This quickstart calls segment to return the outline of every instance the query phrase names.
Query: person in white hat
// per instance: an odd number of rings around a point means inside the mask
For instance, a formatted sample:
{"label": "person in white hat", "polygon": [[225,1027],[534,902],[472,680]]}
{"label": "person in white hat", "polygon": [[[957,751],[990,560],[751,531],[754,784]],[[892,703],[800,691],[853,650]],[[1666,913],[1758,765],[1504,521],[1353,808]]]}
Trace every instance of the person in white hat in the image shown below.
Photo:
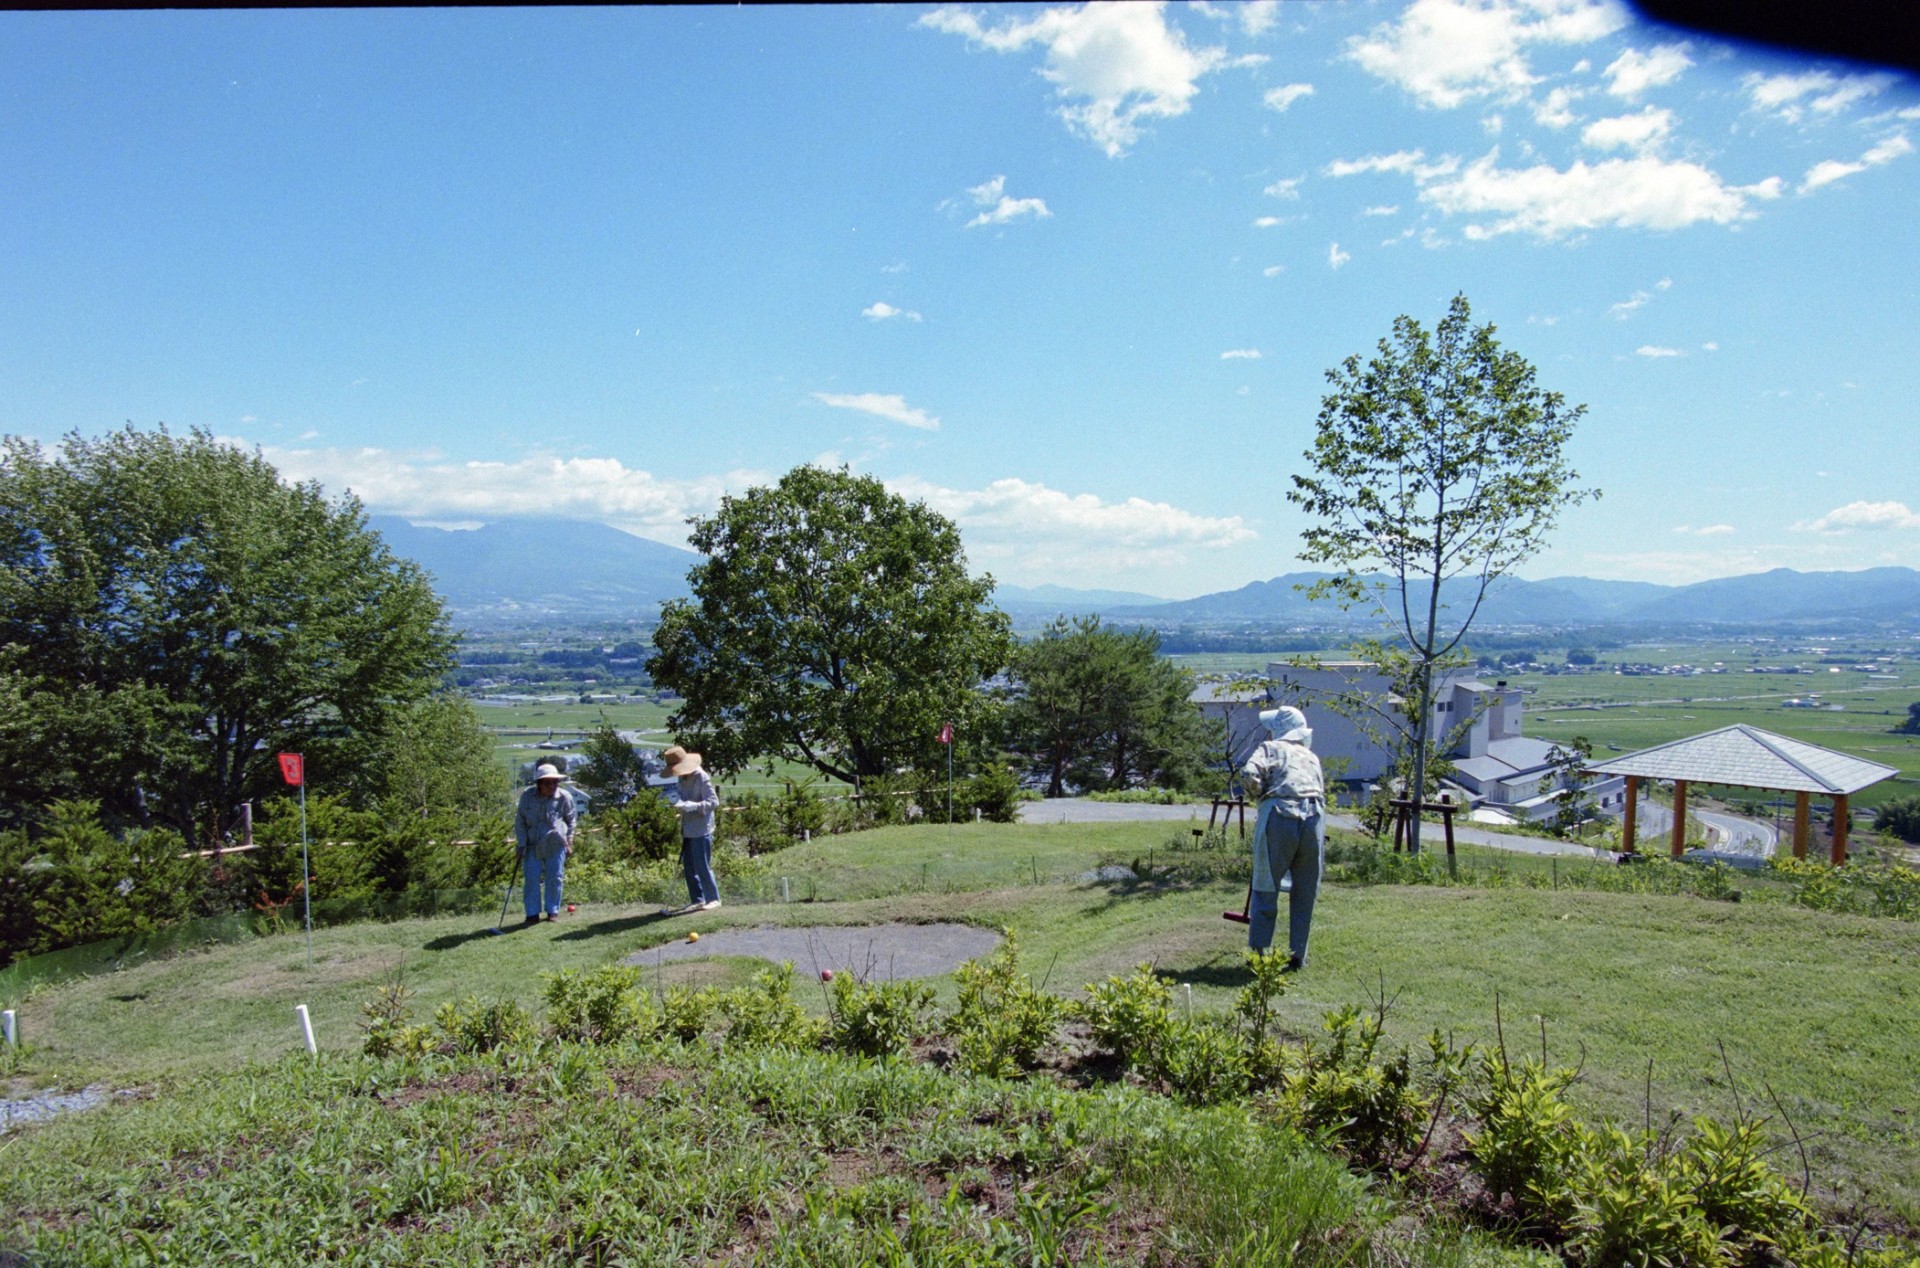
{"label": "person in white hat", "polygon": [[722,906],[711,864],[712,844],[715,828],[715,812],[719,803],[717,791],[702,765],[701,755],[674,744],[660,754],[669,774],[677,777],[677,785],[668,796],[679,816],[682,836],[681,860],[690,898],[685,908],[664,908],[661,914],[680,914],[716,909]]}
{"label": "person in white hat", "polygon": [[577,818],[573,796],[562,787],[563,773],[550,763],[536,768],[534,784],[523,791],[518,802],[515,820],[515,839],[523,876],[523,900],[527,925],[538,923],[544,910],[547,920],[557,920],[561,916],[564,863],[571,846]]}
{"label": "person in white hat", "polygon": [[1271,945],[1277,920],[1280,879],[1290,876],[1288,969],[1298,970],[1305,967],[1312,916],[1324,860],[1324,777],[1318,757],[1311,751],[1312,732],[1302,711],[1288,705],[1259,714],[1271,737],[1257,748],[1242,770],[1243,788],[1260,803],[1253,841],[1253,875],[1249,916],[1249,947],[1264,953]]}

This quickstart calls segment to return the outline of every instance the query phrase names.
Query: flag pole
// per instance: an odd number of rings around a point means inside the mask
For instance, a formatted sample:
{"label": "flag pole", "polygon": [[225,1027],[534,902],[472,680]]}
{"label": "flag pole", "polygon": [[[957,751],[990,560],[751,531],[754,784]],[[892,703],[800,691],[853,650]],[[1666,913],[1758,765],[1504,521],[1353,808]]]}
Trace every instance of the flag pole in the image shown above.
{"label": "flag pole", "polygon": [[307,969],[311,972],[313,964],[311,910],[311,891],[304,772],[299,787],[302,841],[303,883],[303,898]]}

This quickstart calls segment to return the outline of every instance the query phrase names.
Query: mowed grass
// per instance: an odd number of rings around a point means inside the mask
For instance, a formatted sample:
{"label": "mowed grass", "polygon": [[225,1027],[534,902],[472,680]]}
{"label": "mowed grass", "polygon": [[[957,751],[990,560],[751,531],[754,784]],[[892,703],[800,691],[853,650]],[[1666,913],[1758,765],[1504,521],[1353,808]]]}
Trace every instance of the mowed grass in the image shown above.
{"label": "mowed grass", "polygon": [[[1462,1041],[1495,1044],[1497,1008],[1510,1052],[1538,1052],[1585,1071],[1575,1096],[1586,1109],[1636,1123],[1673,1113],[1785,1112],[1804,1141],[1819,1186],[1847,1201],[1861,1194],[1913,1221],[1920,1212],[1920,1098],[1914,1054],[1920,1051],[1920,924],[1813,912],[1786,905],[1549,889],[1331,886],[1322,897],[1310,964],[1281,1003],[1289,1027],[1312,1034],[1325,1011],[1387,997],[1393,1034],[1411,1042],[1438,1026]],[[663,920],[645,908],[584,908],[571,922],[485,937],[492,914],[318,930],[311,973],[299,934],[209,950],[38,991],[16,1002],[28,1048],[21,1074],[32,1081],[189,1089],[198,1074],[285,1054],[298,1043],[291,1008],[307,1002],[324,1049],[356,1049],[358,1005],[402,965],[420,1012],[471,994],[537,1006],[544,971],[600,965],[688,932],[737,925],[959,920],[1017,931],[1030,970],[1062,995],[1147,960],[1191,992],[1195,1009],[1225,1008],[1243,982],[1244,927],[1220,919],[1244,897],[1244,881],[1087,883],[1074,878],[1103,860],[1143,858],[1186,830],[1168,822],[1101,825],[973,825],[897,828],[817,841],[770,857],[773,872],[807,880],[824,901],[736,905],[696,918]],[[660,980],[742,981],[749,963],[674,965]]]}

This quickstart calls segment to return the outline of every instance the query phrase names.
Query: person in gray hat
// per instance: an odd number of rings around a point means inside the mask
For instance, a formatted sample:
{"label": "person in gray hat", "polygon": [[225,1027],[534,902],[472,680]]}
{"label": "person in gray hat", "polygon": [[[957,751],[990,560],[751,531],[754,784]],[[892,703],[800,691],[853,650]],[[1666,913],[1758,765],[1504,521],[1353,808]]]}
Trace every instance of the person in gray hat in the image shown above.
{"label": "person in gray hat", "polygon": [[527,925],[540,921],[543,909],[548,920],[557,920],[561,916],[564,863],[569,852],[577,818],[573,796],[561,786],[563,777],[559,769],[547,763],[537,767],[534,784],[520,794],[515,819],[515,840],[523,874],[523,900]]}
{"label": "person in gray hat", "polygon": [[1258,715],[1272,736],[1255,750],[1242,770],[1243,788],[1260,804],[1253,840],[1253,873],[1249,922],[1249,948],[1262,953],[1270,947],[1275,929],[1282,878],[1289,878],[1289,970],[1305,967],[1312,916],[1324,860],[1324,777],[1319,759],[1311,750],[1312,732],[1299,708],[1285,705]]}

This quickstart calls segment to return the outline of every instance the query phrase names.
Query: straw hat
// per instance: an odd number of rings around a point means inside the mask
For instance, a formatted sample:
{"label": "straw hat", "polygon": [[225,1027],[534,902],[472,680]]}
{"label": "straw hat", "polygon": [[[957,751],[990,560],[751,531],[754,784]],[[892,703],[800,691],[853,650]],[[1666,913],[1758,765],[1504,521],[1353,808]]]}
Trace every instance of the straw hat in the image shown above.
{"label": "straw hat", "polygon": [[667,747],[661,754],[661,759],[665,765],[669,774],[675,776],[683,776],[700,770],[702,766],[702,756],[696,752],[690,752],[680,745]]}
{"label": "straw hat", "polygon": [[560,770],[550,764],[542,764],[536,768],[535,777],[536,782],[551,780],[557,781],[564,778]]}

